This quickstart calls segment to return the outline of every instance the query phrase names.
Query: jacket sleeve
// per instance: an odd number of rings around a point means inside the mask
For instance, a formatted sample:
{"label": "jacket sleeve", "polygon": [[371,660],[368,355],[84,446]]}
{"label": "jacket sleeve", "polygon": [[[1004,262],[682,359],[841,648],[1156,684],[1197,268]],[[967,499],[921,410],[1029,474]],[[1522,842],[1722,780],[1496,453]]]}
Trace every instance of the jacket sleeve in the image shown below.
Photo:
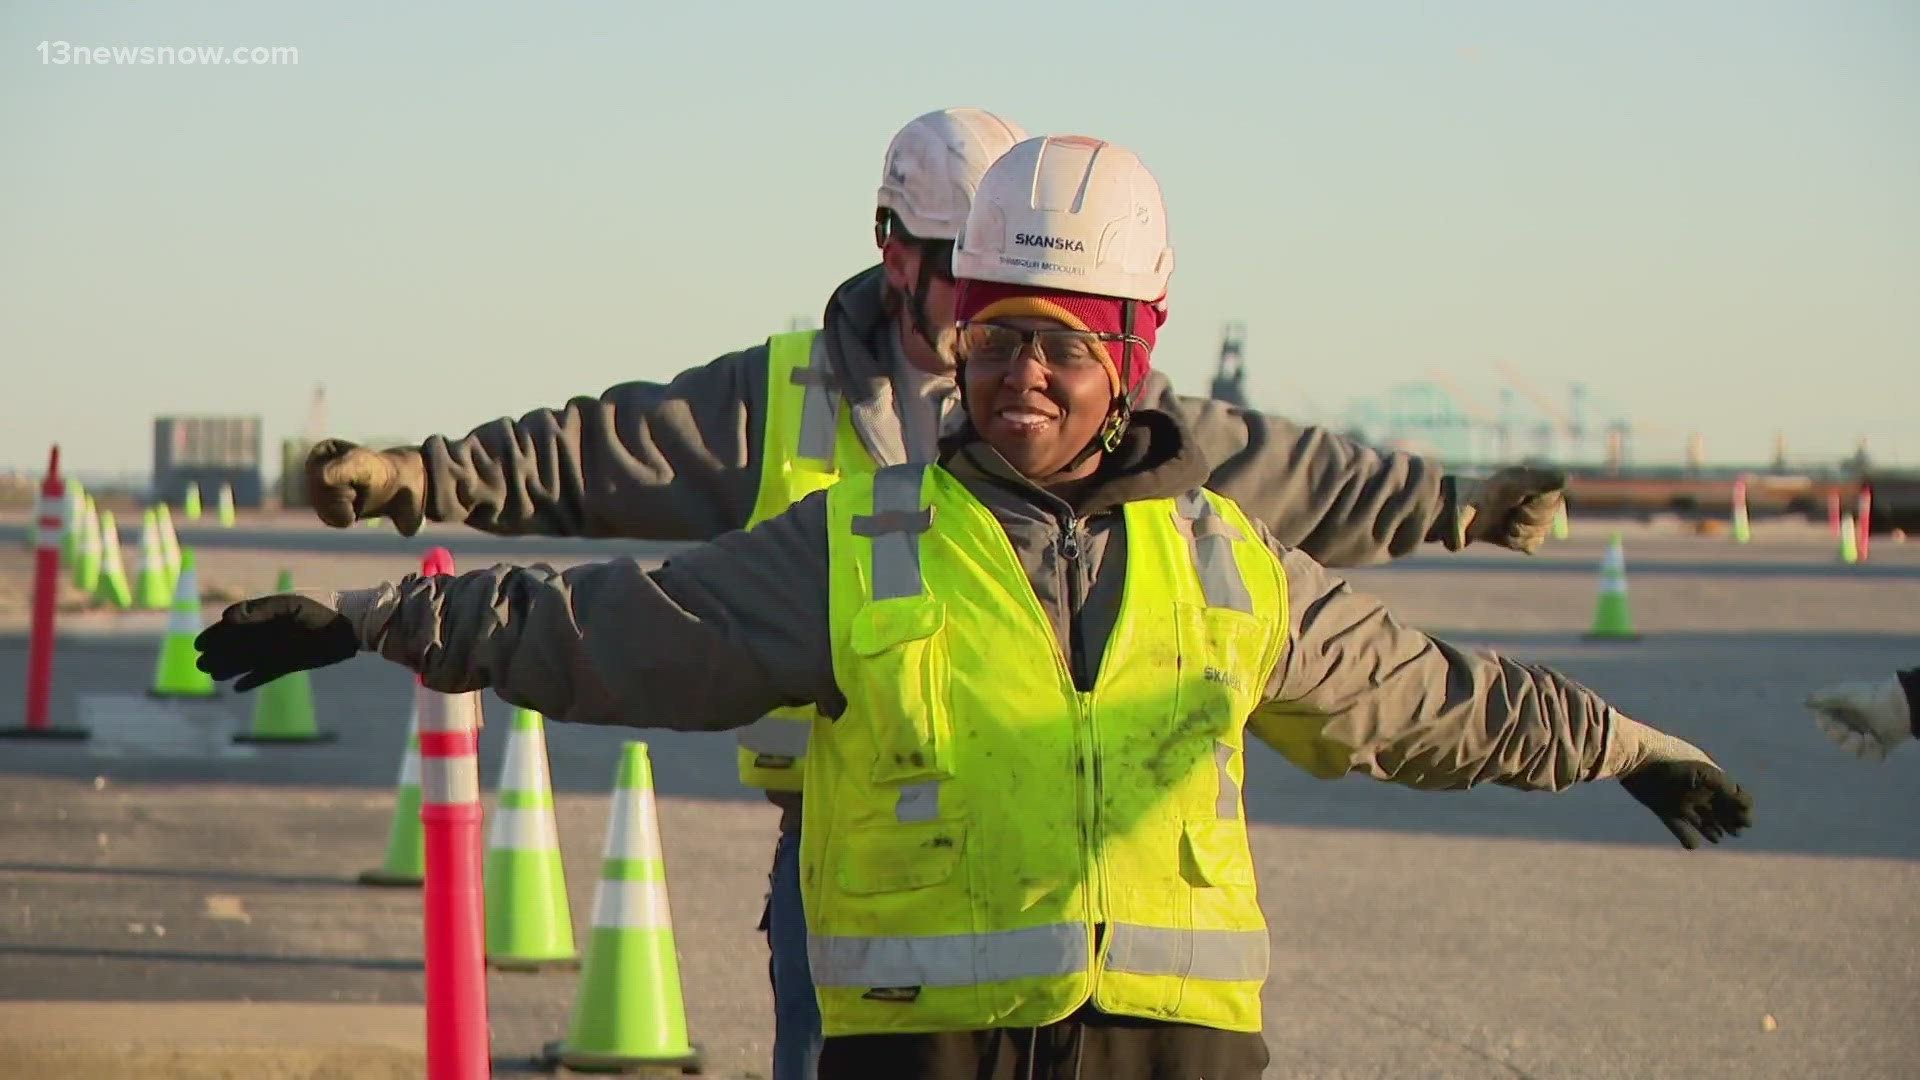
{"label": "jacket sleeve", "polygon": [[834,680],[829,642],[825,493],[815,493],[777,517],[686,551],[651,572],[632,557],[585,564],[559,572],[547,566],[496,566],[458,576],[410,577],[379,589],[360,630],[362,647],[416,671],[426,687],[449,694],[492,688],[502,699],[558,720],[684,730],[719,730],[742,726],[779,706],[817,704],[834,716],[846,708]]}
{"label": "jacket sleeve", "polygon": [[1406,555],[1428,540],[1437,539],[1451,499],[1438,464],[1404,453],[1382,453],[1322,427],[1300,426],[1282,417],[1243,409],[1217,400],[1174,395],[1159,372],[1152,374],[1142,404],[1172,414],[1197,441],[1214,468],[1207,487],[1234,500],[1287,547],[1298,548],[1326,566],[1360,566]]}
{"label": "jacket sleeve", "polygon": [[705,540],[743,526],[750,516],[759,484],[760,433],[764,430],[768,353],[764,343],[686,371],[665,384],[636,382],[613,386],[597,398],[577,397],[558,409],[535,410],[515,420],[502,417],[454,440],[435,435],[420,446],[427,477],[427,518],[456,522],[494,534],[611,537],[668,541]]}
{"label": "jacket sleeve", "polygon": [[1554,671],[1495,654],[1469,652],[1400,623],[1380,601],[1356,592],[1303,554],[1273,545],[1285,568],[1289,639],[1248,728],[1295,764],[1317,777],[1329,779],[1355,772],[1416,788],[1457,790],[1488,782],[1526,790],[1560,791],[1576,783],[1606,778],[1634,768],[1646,751],[1637,740],[1664,737],[1617,712],[1591,690]]}

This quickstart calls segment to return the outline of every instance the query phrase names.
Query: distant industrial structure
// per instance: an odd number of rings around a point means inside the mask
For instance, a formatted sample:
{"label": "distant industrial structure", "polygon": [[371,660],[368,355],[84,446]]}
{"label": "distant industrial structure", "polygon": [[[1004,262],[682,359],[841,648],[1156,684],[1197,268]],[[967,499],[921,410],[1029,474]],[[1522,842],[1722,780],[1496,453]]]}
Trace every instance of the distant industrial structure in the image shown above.
{"label": "distant industrial structure", "polygon": [[[1499,381],[1496,408],[1469,393],[1447,372],[1430,369],[1425,378],[1392,385],[1382,394],[1350,401],[1341,411],[1322,410],[1295,389],[1283,414],[1338,430],[1353,440],[1382,449],[1405,451],[1440,461],[1449,471],[1472,474],[1505,464],[1527,462],[1562,469],[1569,475],[1568,504],[1590,510],[1628,512],[1726,513],[1734,477],[1749,478],[1748,496],[1755,513],[1781,512],[1812,515],[1823,512],[1831,489],[1844,492],[1849,500],[1863,482],[1876,489],[1872,527],[1879,529],[1920,518],[1920,477],[1873,468],[1863,439],[1856,453],[1839,461],[1790,462],[1785,436],[1777,434],[1769,462],[1708,466],[1701,432],[1683,433],[1634,421],[1623,409],[1605,408],[1582,382],[1567,384],[1564,399],[1547,393],[1506,362],[1492,364]],[[1253,407],[1246,389],[1246,325],[1236,320],[1225,325],[1210,397],[1245,408]],[[1654,461],[1640,460],[1648,446],[1667,447],[1678,454],[1656,454]]]}
{"label": "distant industrial structure", "polygon": [[1211,398],[1247,409],[1252,407],[1246,391],[1246,374],[1244,354],[1245,336],[1245,323],[1236,321],[1227,323],[1224,333],[1217,370],[1212,382]]}
{"label": "distant industrial structure", "polygon": [[222,484],[229,485],[236,508],[258,508],[263,504],[265,491],[262,476],[262,422],[260,416],[161,416],[154,419],[154,446],[151,481],[152,497],[178,505],[190,483],[196,484],[204,496],[211,497]]}
{"label": "distant industrial structure", "polygon": [[[1341,410],[1323,410],[1296,393],[1282,413],[1337,429],[1354,440],[1385,449],[1402,450],[1439,460],[1456,469],[1478,469],[1500,463],[1528,461],[1574,470],[1618,474],[1649,469],[1665,472],[1677,469],[1694,474],[1717,471],[1706,466],[1704,436],[1634,421],[1624,409],[1605,409],[1584,382],[1568,383],[1563,399],[1546,392],[1507,362],[1491,364],[1498,378],[1497,405],[1491,407],[1447,372],[1431,368],[1424,378],[1394,384],[1381,393],[1352,400]],[[1225,324],[1210,397],[1246,408],[1254,407],[1247,392],[1246,323],[1234,320]],[[1785,437],[1776,436],[1772,461],[1761,471],[1789,472]],[[1649,447],[1669,447],[1675,454],[1653,453],[1657,465],[1642,459]],[[1865,469],[1864,448],[1851,465]]]}

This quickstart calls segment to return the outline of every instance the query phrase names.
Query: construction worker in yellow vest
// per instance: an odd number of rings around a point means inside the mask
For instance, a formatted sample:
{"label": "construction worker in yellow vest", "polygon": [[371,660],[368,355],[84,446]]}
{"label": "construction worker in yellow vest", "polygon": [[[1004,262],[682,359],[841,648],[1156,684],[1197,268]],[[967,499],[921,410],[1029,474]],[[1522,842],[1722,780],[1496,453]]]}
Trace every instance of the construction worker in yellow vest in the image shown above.
{"label": "construction worker in yellow vest", "polygon": [[[961,425],[953,366],[952,248],[982,173],[1024,134],[1015,123],[975,108],[949,108],[918,116],[892,137],[882,165],[873,224],[882,262],[842,283],[827,303],[823,331],[777,335],[660,383],[635,382],[476,428],[462,438],[429,438],[420,446],[377,451],[332,439],[317,445],[307,461],[307,483],[317,515],[332,526],[385,515],[409,536],[426,520],[458,522],[490,533],[703,541],[765,520],[838,479],[892,465],[935,460],[939,438]],[[1328,430],[1173,392],[1163,376],[1148,372],[1135,406],[1178,418],[1212,465],[1206,486],[1235,500],[1277,538],[1330,566],[1361,565],[1408,554],[1429,542],[1453,551],[1475,541],[1530,552],[1542,541],[1560,504],[1563,477],[1522,467],[1499,470],[1477,483],[1458,482],[1421,457],[1375,451]],[[774,1080],[807,1080],[819,1035],[799,907],[798,848],[808,710],[782,709],[738,734],[739,777],[783,809],[766,914],[776,1008]]]}
{"label": "construction worker in yellow vest", "polygon": [[486,689],[562,721],[687,729],[741,728],[779,706],[812,707],[801,852],[811,967],[825,1034],[818,1075],[841,1078],[1075,1077],[1255,1080],[1267,1065],[1260,998],[1273,947],[1260,907],[1241,793],[1249,734],[1319,778],[1358,772],[1419,788],[1458,789],[1483,781],[1539,791],[1615,777],[1689,848],[1742,831],[1752,802],[1701,750],[1624,716],[1578,683],[1542,668],[1448,646],[1403,625],[1207,484],[1212,464],[1179,414],[1141,406],[1174,259],[1157,181],[1130,151],[1088,138],[1049,137],[1021,141],[984,173],[954,257],[963,422],[933,463],[901,463],[846,477],[768,520],[680,554],[656,570],[631,557],[565,569],[499,567],[317,597],[282,595],[234,604],[199,639],[201,669],[243,688],[369,650],[415,670],[430,689]]}

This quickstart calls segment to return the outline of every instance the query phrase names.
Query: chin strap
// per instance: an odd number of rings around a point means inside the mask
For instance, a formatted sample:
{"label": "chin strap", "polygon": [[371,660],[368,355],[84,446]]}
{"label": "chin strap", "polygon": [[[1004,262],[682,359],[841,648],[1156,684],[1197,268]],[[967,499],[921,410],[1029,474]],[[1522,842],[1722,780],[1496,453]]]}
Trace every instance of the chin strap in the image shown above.
{"label": "chin strap", "polygon": [[[1062,470],[1069,471],[1079,468],[1096,452],[1112,453],[1117,450],[1128,427],[1138,400],[1136,388],[1115,395],[1097,435]],[[1125,336],[1119,374],[1122,387],[1129,386],[1133,381],[1131,377],[1133,338],[1135,327],[1135,302],[1129,300],[1122,308],[1122,332]]]}
{"label": "chin strap", "polygon": [[917,287],[911,290],[904,290],[908,301],[908,315],[913,328],[937,358],[940,354],[940,348],[932,330],[931,320],[926,311],[925,297],[933,270],[933,262],[923,250],[919,270]]}

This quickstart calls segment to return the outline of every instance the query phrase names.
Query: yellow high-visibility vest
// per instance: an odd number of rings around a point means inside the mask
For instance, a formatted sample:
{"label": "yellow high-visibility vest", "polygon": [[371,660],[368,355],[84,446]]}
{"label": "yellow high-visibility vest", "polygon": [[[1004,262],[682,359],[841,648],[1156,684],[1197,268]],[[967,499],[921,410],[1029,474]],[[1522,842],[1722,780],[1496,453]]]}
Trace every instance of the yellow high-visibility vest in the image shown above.
{"label": "yellow high-visibility vest", "polygon": [[1038,1026],[1061,1020],[1089,1000],[1104,1012],[1258,1032],[1269,954],[1241,798],[1244,728],[1286,644],[1285,572],[1234,502],[1207,491],[1125,505],[1125,596],[1091,691],[1077,691],[1053,630],[1001,525],[956,479],[939,466],[903,465],[840,483],[828,494],[832,655],[847,712],[815,721],[807,764],[801,863],[811,967],[827,1036]]}
{"label": "yellow high-visibility vest", "polygon": [[[776,516],[807,495],[830,486],[844,476],[871,473],[877,466],[852,427],[849,410],[832,379],[824,337],[816,330],[770,336],[766,420],[761,448],[761,479],[749,527]],[[801,791],[808,735],[815,710],[805,708],[780,709],[738,731],[736,753],[740,780],[749,786],[782,791]]]}

